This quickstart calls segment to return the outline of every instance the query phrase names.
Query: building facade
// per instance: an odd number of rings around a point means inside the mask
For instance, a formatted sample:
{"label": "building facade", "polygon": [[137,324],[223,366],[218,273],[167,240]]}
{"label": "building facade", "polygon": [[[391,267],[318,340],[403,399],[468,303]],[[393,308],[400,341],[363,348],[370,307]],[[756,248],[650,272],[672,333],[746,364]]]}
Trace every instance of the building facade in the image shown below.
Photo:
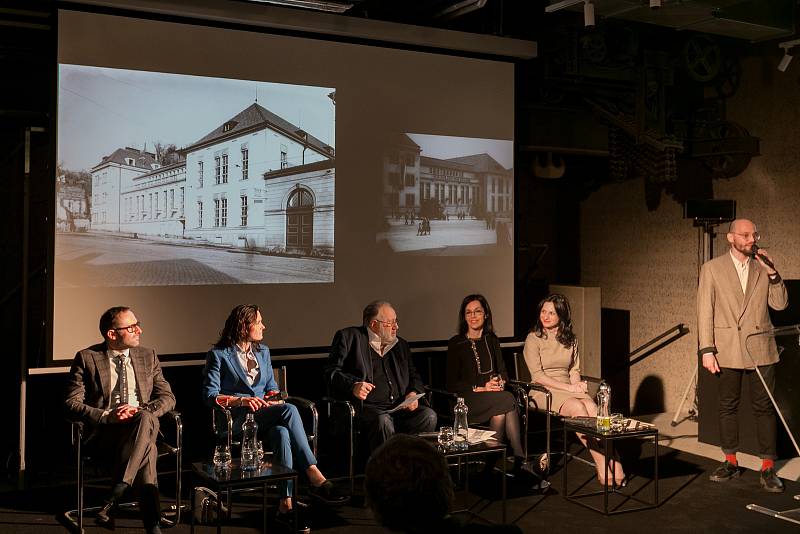
{"label": "building facade", "polygon": [[462,214],[476,218],[493,217],[510,217],[513,210],[513,170],[505,168],[490,156],[484,153],[446,159],[440,159],[422,155],[422,149],[404,133],[384,156],[383,175],[384,194],[383,203],[384,213],[389,217],[398,217],[408,212],[435,218],[441,218]]}
{"label": "building facade", "polygon": [[333,148],[257,104],[253,104],[196,142],[180,150],[183,161],[163,167],[149,161],[150,169],[131,163],[127,153],[117,157],[118,150],[93,169],[93,178],[97,173],[92,206],[92,229],[121,232],[141,236],[180,237],[202,244],[229,246],[278,253],[333,256],[333,220],[335,172],[335,152]]}

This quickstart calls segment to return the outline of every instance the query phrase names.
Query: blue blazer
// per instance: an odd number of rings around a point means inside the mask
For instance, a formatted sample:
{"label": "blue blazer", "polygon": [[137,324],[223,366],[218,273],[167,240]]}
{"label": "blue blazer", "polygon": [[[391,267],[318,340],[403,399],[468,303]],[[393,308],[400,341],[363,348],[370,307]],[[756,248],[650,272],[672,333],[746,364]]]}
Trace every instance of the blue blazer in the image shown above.
{"label": "blue blazer", "polygon": [[221,394],[248,397],[263,397],[266,392],[272,390],[279,390],[274,378],[269,350],[266,345],[261,344],[259,349],[253,352],[259,364],[259,374],[252,387],[248,383],[245,372],[238,360],[235,347],[220,349],[215,348],[208,351],[204,368],[203,395],[205,402],[210,406],[214,406],[216,397]]}

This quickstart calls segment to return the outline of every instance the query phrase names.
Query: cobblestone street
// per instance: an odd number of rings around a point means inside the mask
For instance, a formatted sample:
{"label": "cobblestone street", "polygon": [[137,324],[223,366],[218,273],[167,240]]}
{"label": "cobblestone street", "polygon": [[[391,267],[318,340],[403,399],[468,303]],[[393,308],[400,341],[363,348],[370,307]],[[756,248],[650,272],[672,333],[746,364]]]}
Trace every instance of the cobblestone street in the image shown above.
{"label": "cobblestone street", "polygon": [[209,246],[190,246],[181,244],[109,235],[81,234],[57,234],[55,255],[55,287],[203,285],[249,283],[325,283],[334,281],[334,261],[330,260],[269,256],[245,252],[240,249],[226,249]]}

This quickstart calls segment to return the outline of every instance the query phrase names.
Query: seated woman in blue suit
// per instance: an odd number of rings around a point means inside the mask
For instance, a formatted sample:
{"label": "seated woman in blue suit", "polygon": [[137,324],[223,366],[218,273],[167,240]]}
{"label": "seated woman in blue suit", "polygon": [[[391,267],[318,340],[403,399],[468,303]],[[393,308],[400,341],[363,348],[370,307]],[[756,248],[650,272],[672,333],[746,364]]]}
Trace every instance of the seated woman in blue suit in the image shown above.
{"label": "seated woman in blue suit", "polygon": [[[305,473],[311,484],[310,493],[328,503],[339,503],[346,500],[323,475],[317,467],[317,462],[309,446],[301,418],[295,406],[266,398],[279,391],[272,370],[269,348],[261,343],[265,327],[259,307],[255,305],[238,305],[230,313],[218,340],[207,354],[204,372],[203,392],[206,404],[225,406],[232,410],[234,429],[240,429],[248,411],[253,411],[261,433],[266,437],[273,453],[274,462]],[[292,509],[291,488],[288,481],[279,488],[282,493],[278,513],[280,519],[288,521],[289,513]]]}

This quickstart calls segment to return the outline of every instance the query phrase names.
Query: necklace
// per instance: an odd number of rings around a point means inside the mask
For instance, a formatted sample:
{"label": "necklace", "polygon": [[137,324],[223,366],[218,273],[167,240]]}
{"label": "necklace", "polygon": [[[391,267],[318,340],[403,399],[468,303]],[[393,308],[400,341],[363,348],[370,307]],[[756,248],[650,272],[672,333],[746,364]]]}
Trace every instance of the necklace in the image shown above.
{"label": "necklace", "polygon": [[479,375],[493,372],[493,364],[490,350],[489,352],[488,343],[484,337],[484,340],[489,354],[490,364],[490,369],[484,373],[482,370],[480,358],[475,339],[468,338],[472,349],[476,364],[478,376]]}

